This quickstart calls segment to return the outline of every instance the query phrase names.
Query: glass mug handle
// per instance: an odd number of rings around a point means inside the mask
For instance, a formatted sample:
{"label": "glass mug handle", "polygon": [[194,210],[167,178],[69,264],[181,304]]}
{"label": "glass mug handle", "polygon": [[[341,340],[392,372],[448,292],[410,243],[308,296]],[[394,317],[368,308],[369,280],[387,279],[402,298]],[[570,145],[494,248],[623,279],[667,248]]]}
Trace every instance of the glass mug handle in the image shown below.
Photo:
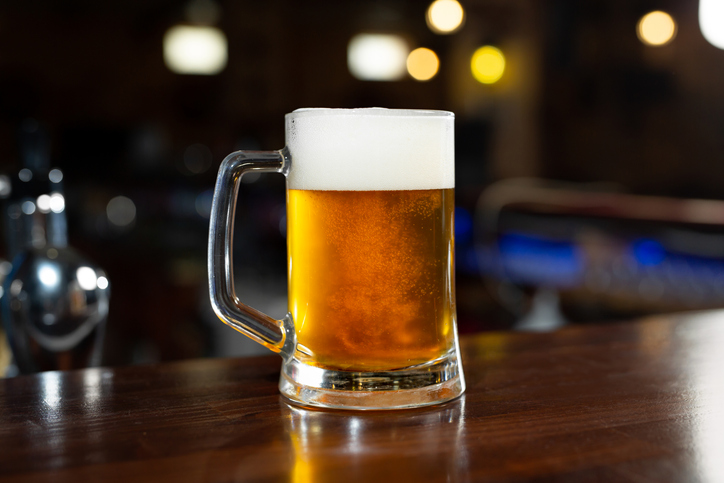
{"label": "glass mug handle", "polygon": [[216,182],[210,218],[208,253],[209,290],[212,306],[217,316],[228,325],[287,359],[293,355],[295,344],[295,333],[292,318],[289,312],[282,320],[277,320],[243,303],[237,298],[234,287],[233,262],[233,238],[236,204],[241,178],[248,173],[273,172],[287,175],[291,162],[288,150],[285,148],[278,151],[238,151],[227,156],[221,164]]}

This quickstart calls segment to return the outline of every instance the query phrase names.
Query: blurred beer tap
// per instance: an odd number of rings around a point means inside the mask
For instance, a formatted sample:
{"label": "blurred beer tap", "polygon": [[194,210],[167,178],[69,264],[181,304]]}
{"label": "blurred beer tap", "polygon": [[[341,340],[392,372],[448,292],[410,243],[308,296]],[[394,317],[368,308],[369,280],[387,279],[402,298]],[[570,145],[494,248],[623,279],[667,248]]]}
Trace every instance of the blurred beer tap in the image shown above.
{"label": "blurred beer tap", "polygon": [[2,311],[2,320],[17,368],[21,373],[78,368],[99,365],[110,294],[109,283],[105,273],[67,244],[67,225],[62,183],[64,174],[58,169],[50,166],[49,138],[44,129],[35,121],[29,120],[22,125],[20,136],[24,166],[9,179],[9,188],[4,191],[5,202],[3,209],[7,255],[12,267],[4,282],[0,304]]}

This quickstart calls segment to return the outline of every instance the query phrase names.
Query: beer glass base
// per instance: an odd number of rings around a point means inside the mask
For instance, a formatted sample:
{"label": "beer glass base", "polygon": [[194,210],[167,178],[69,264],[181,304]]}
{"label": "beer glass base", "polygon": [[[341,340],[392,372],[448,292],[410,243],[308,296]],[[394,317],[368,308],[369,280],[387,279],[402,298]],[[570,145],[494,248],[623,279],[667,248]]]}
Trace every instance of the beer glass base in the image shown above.
{"label": "beer glass base", "polygon": [[453,351],[449,355],[428,363],[395,371],[375,372],[353,372],[329,370],[304,364],[295,358],[283,363],[279,387],[282,395],[295,405],[326,408],[360,410],[382,410],[411,408],[439,404],[458,397],[465,391],[465,383],[457,351]]}

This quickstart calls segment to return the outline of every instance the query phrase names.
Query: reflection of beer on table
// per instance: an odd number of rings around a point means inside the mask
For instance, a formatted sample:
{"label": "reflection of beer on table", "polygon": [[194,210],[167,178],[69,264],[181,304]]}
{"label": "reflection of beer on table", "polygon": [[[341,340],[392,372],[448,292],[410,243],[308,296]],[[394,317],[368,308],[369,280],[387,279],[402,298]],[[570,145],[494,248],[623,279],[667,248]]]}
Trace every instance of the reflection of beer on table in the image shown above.
{"label": "reflection of beer on table", "polygon": [[[298,347],[296,357],[302,362],[330,369],[377,371],[399,369],[424,363],[446,355],[455,345],[455,300],[453,267],[454,155],[446,127],[452,128],[452,120],[420,116],[417,125],[408,121],[403,129],[392,119],[377,117],[371,125],[362,116],[339,123],[334,117],[303,118],[304,124],[287,126],[293,132],[288,142],[294,161],[288,182],[287,223],[289,266],[289,310],[294,318]],[[348,157],[325,157],[324,144],[352,149]],[[366,136],[376,142],[354,147],[349,145]]]}

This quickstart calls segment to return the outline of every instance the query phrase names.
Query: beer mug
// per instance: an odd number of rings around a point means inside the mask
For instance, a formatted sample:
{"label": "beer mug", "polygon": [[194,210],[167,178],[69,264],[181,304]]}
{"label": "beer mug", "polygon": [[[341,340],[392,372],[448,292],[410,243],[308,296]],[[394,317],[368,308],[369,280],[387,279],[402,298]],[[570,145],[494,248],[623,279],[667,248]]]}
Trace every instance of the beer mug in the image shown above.
{"label": "beer mug", "polygon": [[[446,111],[374,109],[300,109],[286,115],[286,147],[278,151],[237,151],[223,160],[216,182],[210,221],[208,261],[210,299],[215,313],[226,324],[283,356],[279,388],[282,395],[298,405],[348,409],[395,409],[437,404],[460,396],[465,389],[457,335],[454,272],[454,114]],[[278,321],[242,303],[235,292],[232,257],[233,222],[240,179],[251,172],[277,172],[287,177],[288,315]]]}

